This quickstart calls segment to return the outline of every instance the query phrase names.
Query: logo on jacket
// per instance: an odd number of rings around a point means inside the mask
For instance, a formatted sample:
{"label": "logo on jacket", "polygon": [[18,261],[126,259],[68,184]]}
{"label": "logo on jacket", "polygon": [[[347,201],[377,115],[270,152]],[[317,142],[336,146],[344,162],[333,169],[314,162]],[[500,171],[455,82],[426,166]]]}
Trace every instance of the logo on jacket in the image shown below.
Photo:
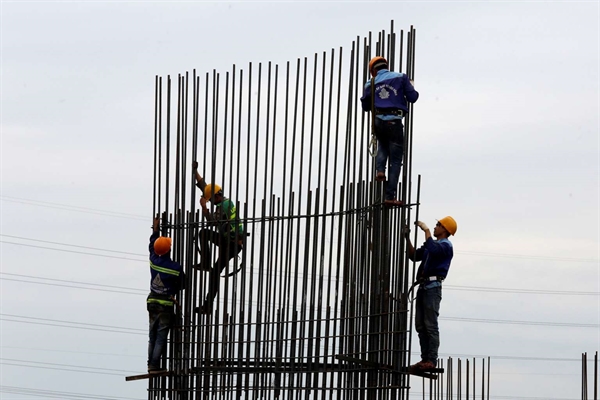
{"label": "logo on jacket", "polygon": [[379,97],[384,100],[389,98],[390,97],[390,93],[384,88],[379,92]]}
{"label": "logo on jacket", "polygon": [[155,278],[152,281],[152,285],[156,290],[161,292],[164,291],[164,284],[161,279],[159,274],[157,274]]}

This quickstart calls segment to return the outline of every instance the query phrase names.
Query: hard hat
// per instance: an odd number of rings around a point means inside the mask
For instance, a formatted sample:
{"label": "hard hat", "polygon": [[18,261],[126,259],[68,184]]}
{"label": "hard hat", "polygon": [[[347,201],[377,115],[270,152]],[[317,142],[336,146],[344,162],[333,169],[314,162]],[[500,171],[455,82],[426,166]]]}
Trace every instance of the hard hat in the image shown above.
{"label": "hard hat", "polygon": [[155,242],[154,243],[154,252],[159,256],[161,256],[168,253],[171,249],[172,238],[166,237],[160,236],[162,237],[157,238]]}
{"label": "hard hat", "polygon": [[447,216],[437,221],[452,235],[456,234],[457,229],[457,224],[455,220],[450,216]]}
{"label": "hard hat", "polygon": [[203,196],[206,200],[210,200],[214,194],[221,192],[222,190],[220,186],[216,184],[207,184],[204,190],[204,192]]}
{"label": "hard hat", "polygon": [[376,68],[378,68],[382,66],[388,66],[388,62],[385,58],[380,56],[375,56],[377,57],[372,58],[370,62],[369,63],[369,71],[373,77],[374,76],[376,75]]}

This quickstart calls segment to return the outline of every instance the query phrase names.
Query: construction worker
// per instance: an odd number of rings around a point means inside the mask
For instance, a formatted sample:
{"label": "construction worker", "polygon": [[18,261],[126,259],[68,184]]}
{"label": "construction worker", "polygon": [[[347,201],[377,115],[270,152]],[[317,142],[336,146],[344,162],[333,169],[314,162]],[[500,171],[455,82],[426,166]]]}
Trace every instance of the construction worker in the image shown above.
{"label": "construction worker", "polygon": [[[219,289],[220,274],[227,266],[230,260],[237,256],[242,250],[245,236],[243,226],[237,218],[235,203],[224,196],[221,187],[215,184],[207,184],[198,171],[198,164],[195,160],[192,165],[196,181],[196,185],[203,193],[200,202],[203,216],[211,225],[216,226],[217,230],[210,228],[202,229],[199,233],[201,260],[200,264],[194,267],[210,272],[208,293],[203,304],[195,310],[205,314],[211,314],[213,307],[213,303]],[[214,265],[211,265],[211,250],[209,242],[219,247],[218,257]],[[206,205],[209,200],[215,205],[215,212],[211,213]]]}
{"label": "construction worker", "polygon": [[371,98],[371,79],[365,84],[363,96],[361,98],[362,109],[367,112],[374,110],[374,134],[378,142],[376,161],[376,181],[386,181],[385,169],[389,159],[389,174],[384,203],[391,206],[403,204],[397,198],[397,190],[403,158],[404,146],[404,140],[402,119],[408,112],[407,102],[415,103],[420,95],[414,88],[412,83],[406,74],[389,71],[388,63],[385,58],[378,56],[370,60],[369,71],[374,80],[374,99]]}
{"label": "construction worker", "polygon": [[175,296],[184,288],[185,276],[180,264],[172,260],[170,256],[171,246],[171,238],[160,236],[159,231],[159,217],[153,220],[153,232],[150,238],[149,249],[150,271],[151,275],[150,288],[150,293],[147,298],[147,308],[149,316],[148,373],[155,373],[165,372],[167,370],[160,367],[160,360],[166,344],[169,331],[174,321],[174,305],[176,301]]}
{"label": "construction worker", "polygon": [[421,361],[411,366],[411,371],[421,371],[435,368],[437,363],[439,343],[439,335],[438,320],[440,304],[442,297],[442,283],[448,273],[453,255],[453,247],[448,238],[456,233],[457,227],[456,222],[451,216],[447,216],[437,222],[433,231],[433,235],[436,239],[432,240],[432,234],[424,222],[418,221],[414,223],[425,233],[425,242],[422,247],[415,250],[409,239],[409,231],[405,230],[408,257],[414,261],[422,261],[417,272],[417,282],[419,286],[416,297],[415,328],[418,333],[421,350]]}

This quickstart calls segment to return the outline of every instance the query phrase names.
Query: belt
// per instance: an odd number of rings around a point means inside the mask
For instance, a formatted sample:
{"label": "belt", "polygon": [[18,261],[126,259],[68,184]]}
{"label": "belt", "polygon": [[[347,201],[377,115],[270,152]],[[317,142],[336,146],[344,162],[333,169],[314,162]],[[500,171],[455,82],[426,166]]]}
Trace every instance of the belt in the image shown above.
{"label": "belt", "polygon": [[445,277],[437,276],[431,276],[427,277],[424,277],[419,279],[419,283],[421,284],[425,284],[433,281],[444,282],[442,281],[446,278]]}
{"label": "belt", "polygon": [[398,109],[376,109],[375,112],[376,115],[394,115],[398,116],[403,117],[405,114],[404,110]]}

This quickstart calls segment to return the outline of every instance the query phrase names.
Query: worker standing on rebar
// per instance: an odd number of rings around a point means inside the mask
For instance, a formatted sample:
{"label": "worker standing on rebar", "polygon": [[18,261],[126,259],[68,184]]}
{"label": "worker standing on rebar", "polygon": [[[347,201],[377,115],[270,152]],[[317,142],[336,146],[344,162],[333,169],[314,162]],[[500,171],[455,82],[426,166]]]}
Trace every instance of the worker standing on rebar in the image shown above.
{"label": "worker standing on rebar", "polygon": [[150,293],[147,298],[147,308],[149,316],[148,373],[155,373],[165,372],[167,370],[160,367],[160,360],[166,344],[169,332],[175,319],[174,308],[177,293],[184,288],[185,276],[180,264],[172,260],[170,256],[172,238],[160,236],[159,229],[160,221],[158,217],[153,220],[153,232],[150,238],[149,249],[150,271],[151,275],[150,288]]}
{"label": "worker standing on rebar", "polygon": [[379,56],[371,59],[369,63],[369,71],[374,80],[374,95],[372,99],[371,79],[365,84],[363,96],[361,98],[362,109],[367,112],[374,111],[374,134],[378,142],[376,160],[376,181],[386,181],[385,169],[389,159],[389,175],[384,204],[392,206],[403,204],[397,199],[397,191],[404,151],[404,131],[402,119],[408,112],[408,102],[413,103],[417,101],[419,94],[406,74],[389,71],[388,63],[385,58]]}
{"label": "worker standing on rebar", "polygon": [[[207,184],[198,171],[198,164],[195,160],[192,165],[196,181],[196,186],[202,190],[203,195],[200,199],[203,217],[213,226],[217,226],[217,230],[210,228],[202,229],[199,233],[201,259],[200,264],[194,266],[210,273],[208,291],[204,303],[195,310],[207,315],[212,312],[214,300],[218,292],[221,272],[228,266],[229,261],[238,255],[243,248],[245,234],[243,226],[238,219],[234,202],[224,196],[221,186],[214,184]],[[209,242],[219,247],[218,257],[214,265],[211,265],[211,250]],[[210,200],[216,208],[212,214],[206,205]]]}
{"label": "worker standing on rebar", "polygon": [[453,247],[448,238],[456,233],[457,227],[456,222],[451,216],[447,216],[437,222],[433,231],[433,235],[437,240],[432,240],[432,234],[424,222],[418,221],[414,223],[425,233],[425,243],[419,248],[415,250],[409,239],[409,230],[405,231],[408,257],[412,260],[421,262],[417,272],[417,282],[419,286],[416,297],[415,328],[418,333],[421,350],[421,361],[411,366],[411,371],[428,370],[436,367],[438,357],[439,339],[439,333],[438,320],[440,304],[442,297],[442,283],[448,273],[453,255]]}

